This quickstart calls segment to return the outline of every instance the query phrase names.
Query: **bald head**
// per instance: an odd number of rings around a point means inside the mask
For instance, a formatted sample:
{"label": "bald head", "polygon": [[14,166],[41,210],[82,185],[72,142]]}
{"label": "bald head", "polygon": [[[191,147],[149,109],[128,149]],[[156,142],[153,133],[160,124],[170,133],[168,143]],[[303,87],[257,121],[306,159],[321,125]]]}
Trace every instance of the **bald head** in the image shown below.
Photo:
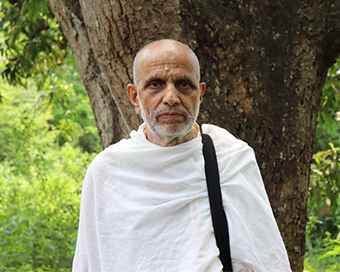
{"label": "bald head", "polygon": [[140,74],[140,70],[143,69],[143,65],[148,59],[151,56],[159,54],[165,55],[171,53],[179,54],[181,53],[186,55],[190,60],[193,64],[193,71],[197,76],[197,82],[201,81],[200,80],[200,68],[198,59],[196,55],[190,47],[185,44],[175,40],[169,39],[161,39],[163,40],[158,40],[150,43],[145,46],[139,50],[134,59],[133,66],[133,71],[134,85],[138,86],[140,80],[139,76]]}

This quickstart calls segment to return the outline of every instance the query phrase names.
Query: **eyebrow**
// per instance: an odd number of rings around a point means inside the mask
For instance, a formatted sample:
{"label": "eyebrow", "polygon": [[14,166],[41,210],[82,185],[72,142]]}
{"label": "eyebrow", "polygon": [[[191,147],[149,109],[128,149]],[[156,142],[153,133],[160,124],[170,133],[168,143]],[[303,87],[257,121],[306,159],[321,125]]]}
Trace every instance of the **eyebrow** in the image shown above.
{"label": "eyebrow", "polygon": [[158,76],[151,76],[153,77],[149,77],[151,78],[146,80],[144,85],[145,87],[149,85],[152,81],[164,81],[164,79],[162,79]]}
{"label": "eyebrow", "polygon": [[149,77],[151,78],[149,79],[145,82],[150,83],[152,81],[164,81],[164,79],[162,79],[158,76],[151,76],[153,77]]}
{"label": "eyebrow", "polygon": [[187,81],[192,87],[196,87],[200,84],[199,83],[195,83],[197,82],[191,78],[187,77],[181,77],[183,78],[178,78],[180,79],[176,80],[176,82]]}
{"label": "eyebrow", "polygon": [[[196,81],[189,77],[184,75],[182,75],[177,78],[175,78],[175,82],[187,81],[192,87],[196,87],[200,84],[199,83],[195,84]],[[146,86],[150,84],[150,82],[155,81],[167,81],[160,76],[158,75],[154,75],[145,81],[145,85],[143,86]]]}

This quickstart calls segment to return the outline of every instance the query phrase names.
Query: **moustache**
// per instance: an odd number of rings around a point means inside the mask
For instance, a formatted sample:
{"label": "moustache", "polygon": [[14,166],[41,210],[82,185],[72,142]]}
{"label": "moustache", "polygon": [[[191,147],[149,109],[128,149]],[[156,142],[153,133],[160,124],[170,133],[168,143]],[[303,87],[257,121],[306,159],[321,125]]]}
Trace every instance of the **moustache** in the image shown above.
{"label": "moustache", "polygon": [[181,115],[186,118],[188,119],[192,119],[192,117],[189,113],[189,112],[184,109],[177,106],[173,106],[175,107],[164,107],[160,109],[157,109],[154,114],[157,117],[166,112],[172,113],[176,114]]}

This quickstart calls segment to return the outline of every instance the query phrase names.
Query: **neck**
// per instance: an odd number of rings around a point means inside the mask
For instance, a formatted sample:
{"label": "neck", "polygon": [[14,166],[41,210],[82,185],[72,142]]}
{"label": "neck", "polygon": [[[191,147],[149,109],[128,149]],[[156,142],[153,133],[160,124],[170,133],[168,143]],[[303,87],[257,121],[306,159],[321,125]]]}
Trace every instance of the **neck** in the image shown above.
{"label": "neck", "polygon": [[177,145],[191,140],[197,137],[197,132],[195,128],[192,128],[186,135],[182,136],[171,136],[167,137],[162,136],[162,137],[159,136],[154,134],[147,129],[145,130],[145,134],[148,141],[157,145],[164,147],[168,147]]}

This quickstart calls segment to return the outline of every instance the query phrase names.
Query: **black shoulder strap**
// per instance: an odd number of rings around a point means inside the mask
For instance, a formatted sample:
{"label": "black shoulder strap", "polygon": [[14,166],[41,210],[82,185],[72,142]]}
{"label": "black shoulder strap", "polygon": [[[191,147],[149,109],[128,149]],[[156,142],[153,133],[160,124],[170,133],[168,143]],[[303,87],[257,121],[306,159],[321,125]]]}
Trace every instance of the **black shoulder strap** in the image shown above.
{"label": "black shoulder strap", "polygon": [[211,214],[215,236],[217,245],[220,251],[220,257],[223,267],[223,271],[232,272],[232,267],[230,251],[228,225],[226,215],[223,207],[222,200],[220,184],[220,178],[214,145],[210,136],[206,134],[202,134],[203,150],[203,154],[205,162],[205,169],[208,192]]}

